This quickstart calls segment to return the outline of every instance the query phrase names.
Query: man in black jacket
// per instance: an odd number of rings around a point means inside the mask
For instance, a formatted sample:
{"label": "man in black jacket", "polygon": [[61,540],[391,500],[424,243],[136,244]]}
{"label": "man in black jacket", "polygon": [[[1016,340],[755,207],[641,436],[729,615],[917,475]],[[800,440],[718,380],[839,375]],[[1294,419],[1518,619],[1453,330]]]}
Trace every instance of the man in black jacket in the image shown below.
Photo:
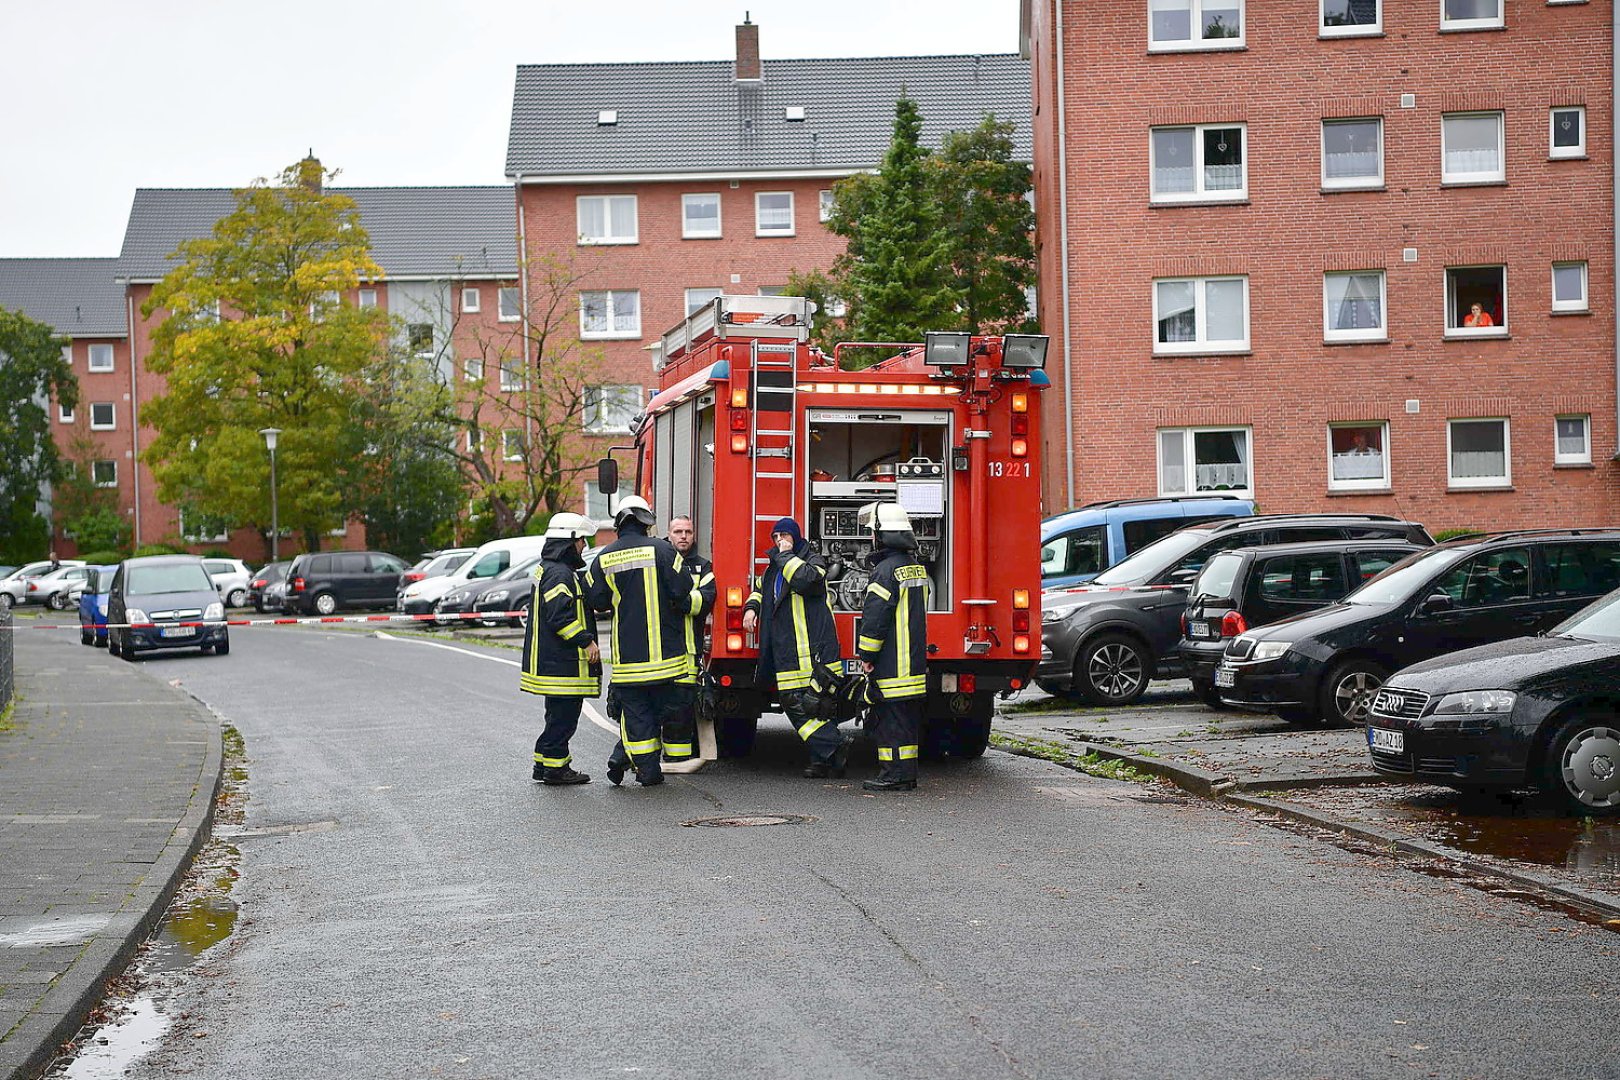
{"label": "man in black jacket", "polygon": [[704,639],[704,624],[716,600],[716,586],[711,563],[696,550],[694,521],[688,516],[677,516],[670,521],[669,540],[680,556],[680,568],[691,579],[691,592],[682,614],[688,663],[686,672],[678,680],[663,721],[663,748],[666,763],[692,761],[696,756],[696,705],[698,682]]}
{"label": "man in black jacket", "polygon": [[549,522],[530,606],[531,617],[524,645],[520,690],[545,696],[546,726],[535,744],[533,780],[553,787],[588,783],[591,776],[572,770],[569,743],[576,731],[584,700],[601,693],[601,665],[594,618],[587,612],[580,573],[586,539],[594,534],[594,524],[579,514],[558,512]]}
{"label": "man in black jacket", "polygon": [[784,517],[773,526],[769,565],[758,580],[745,608],[744,630],[759,633],[760,647],[757,675],[761,687],[774,684],[783,710],[810,750],[811,760],[803,774],[811,779],[842,775],[853,739],[839,735],[836,717],[809,715],[805,694],[819,674],[841,678],[840,650],[826,580],[826,561],[806,541],[796,520]]}
{"label": "man in black jacket", "polygon": [[916,555],[917,545],[909,518],[902,507],[894,503],[872,503],[860,509],[861,527],[872,530],[875,546],[869,558],[873,569],[866,592],[857,651],[868,678],[868,693],[874,715],[880,772],[877,779],[863,782],[863,788],[872,791],[906,791],[916,789],[920,734],[926,690],[927,636],[926,615],[929,604],[928,572]]}

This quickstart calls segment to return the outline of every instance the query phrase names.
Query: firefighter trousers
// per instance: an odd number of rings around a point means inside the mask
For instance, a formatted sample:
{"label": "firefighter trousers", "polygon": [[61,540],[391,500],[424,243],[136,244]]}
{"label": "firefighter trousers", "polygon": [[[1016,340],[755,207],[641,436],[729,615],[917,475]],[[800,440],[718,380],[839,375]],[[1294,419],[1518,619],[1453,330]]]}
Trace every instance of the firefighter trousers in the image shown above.
{"label": "firefighter trousers", "polygon": [[670,761],[688,760],[696,755],[696,716],[695,712],[697,687],[695,683],[676,683],[671,688],[662,719],[662,737],[664,757]]}
{"label": "firefighter trousers", "polygon": [[576,732],[583,705],[583,697],[547,696],[545,700],[545,726],[535,745],[534,758],[536,769],[561,769],[571,763],[570,741]]}
{"label": "firefighter trousers", "polygon": [[663,712],[667,707],[668,697],[676,685],[672,682],[616,685],[615,691],[620,713],[620,739],[610,755],[609,764],[633,768],[642,782],[661,775],[660,753],[661,749],[660,727]]}
{"label": "firefighter trousers", "polygon": [[802,690],[786,690],[779,693],[782,707],[791,724],[809,749],[812,764],[832,764],[843,741],[835,721],[812,717],[807,713]]}
{"label": "firefighter trousers", "polygon": [[918,760],[924,699],[917,697],[875,703],[870,707],[875,720],[873,733],[877,746],[877,754],[880,767],[879,780],[916,782],[918,772]]}

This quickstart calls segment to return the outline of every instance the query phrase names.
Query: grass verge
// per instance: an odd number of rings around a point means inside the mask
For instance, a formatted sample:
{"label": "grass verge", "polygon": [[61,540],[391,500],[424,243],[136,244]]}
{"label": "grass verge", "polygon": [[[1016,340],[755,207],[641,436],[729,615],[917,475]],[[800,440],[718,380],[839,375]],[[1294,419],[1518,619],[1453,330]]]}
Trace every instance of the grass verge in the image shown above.
{"label": "grass verge", "polygon": [[1145,784],[1157,782],[1157,778],[1134,767],[1127,762],[1090,752],[1078,754],[1070,747],[1055,741],[1024,736],[1014,736],[992,731],[991,744],[1007,752],[1049,761],[1098,777]]}
{"label": "grass verge", "polygon": [[0,734],[6,733],[15,730],[14,716],[16,703],[15,698],[7,704],[4,709],[0,709]]}

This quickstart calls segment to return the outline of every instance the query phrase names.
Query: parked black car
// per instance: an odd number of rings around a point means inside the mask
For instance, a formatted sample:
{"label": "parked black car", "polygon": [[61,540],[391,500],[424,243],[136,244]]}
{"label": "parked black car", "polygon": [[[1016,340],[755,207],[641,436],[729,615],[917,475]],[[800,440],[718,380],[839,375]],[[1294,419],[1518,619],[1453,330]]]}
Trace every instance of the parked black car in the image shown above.
{"label": "parked black car", "polygon": [[[501,574],[474,599],[472,609],[478,612],[503,613],[509,611],[522,611],[522,615],[504,620],[509,626],[520,627],[526,624],[532,596],[532,585],[540,562],[539,558],[533,558]],[[486,624],[493,625],[497,620],[485,620]]]}
{"label": "parked black car", "polygon": [[1180,655],[1198,696],[1211,705],[1222,704],[1213,685],[1215,671],[1229,641],[1248,630],[1323,607],[1338,600],[1395,563],[1420,550],[1422,546],[1400,541],[1358,539],[1231,549],[1211,557],[1190,587],[1190,598],[1183,616]]}
{"label": "parked black car", "polygon": [[286,611],[307,614],[331,615],[342,607],[392,607],[401,575],[407,569],[406,564],[396,556],[382,552],[361,551],[303,554],[294,559],[287,572]]}
{"label": "parked black car", "polygon": [[253,575],[249,583],[248,600],[256,611],[262,613],[268,610],[281,610],[281,601],[275,601],[273,606],[266,603],[266,589],[285,580],[287,571],[292,564],[288,561],[279,561],[267,564]]}
{"label": "parked black car", "polygon": [[[530,583],[534,569],[541,562],[538,555],[512,566],[491,578],[472,580],[452,590],[435,602],[434,611],[437,615],[447,616],[479,611],[499,611],[516,610],[507,606],[520,601],[525,606],[529,603]],[[473,620],[455,619],[449,621],[452,626],[472,625]],[[488,624],[503,620],[476,620]]]}
{"label": "parked black car", "polygon": [[1541,636],[1488,644],[1420,663],[1397,673],[1375,694],[1369,714],[1368,739],[1373,766],[1380,773],[1467,788],[1539,787],[1554,795],[1569,811],[1584,816],[1620,816],[1620,594],[1617,590]]}
{"label": "parked black car", "polygon": [[1540,530],[1460,538],[1407,558],[1332,606],[1244,633],[1229,643],[1214,681],[1226,703],[1273,712],[1292,722],[1322,718],[1336,724],[1364,724],[1375,692],[1393,671],[1442,654],[1547,630],[1620,583],[1620,530]]}
{"label": "parked black car", "polygon": [[1121,705],[1139,699],[1151,679],[1175,677],[1183,670],[1178,648],[1189,586],[1208,559],[1222,550],[1279,543],[1360,538],[1394,540],[1423,546],[1433,542],[1422,526],[1385,515],[1272,515],[1203,522],[1175,532],[1143,548],[1096,577],[1088,586],[1042,593],[1043,641],[1037,684],[1051,693],[1077,697],[1096,705]]}
{"label": "parked black car", "polygon": [[[139,653],[153,650],[200,647],[203,653],[228,654],[230,646],[223,603],[200,557],[185,554],[132,558],[120,564],[111,583],[107,604],[108,646],[111,653],[133,662]],[[117,624],[145,624],[114,629]]]}

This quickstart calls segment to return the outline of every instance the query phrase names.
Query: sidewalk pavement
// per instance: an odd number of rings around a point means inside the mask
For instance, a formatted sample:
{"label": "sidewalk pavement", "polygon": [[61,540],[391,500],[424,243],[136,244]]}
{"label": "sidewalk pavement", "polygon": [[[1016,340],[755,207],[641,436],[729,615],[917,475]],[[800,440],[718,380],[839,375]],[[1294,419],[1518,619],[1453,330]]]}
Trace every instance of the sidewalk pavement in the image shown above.
{"label": "sidewalk pavement", "polygon": [[196,700],[100,650],[81,646],[74,632],[16,630],[17,702],[11,731],[0,732],[0,1080],[24,1080],[41,1074],[99,1001],[107,980],[119,974],[161,917],[192,858],[208,835],[222,763],[221,726]]}

